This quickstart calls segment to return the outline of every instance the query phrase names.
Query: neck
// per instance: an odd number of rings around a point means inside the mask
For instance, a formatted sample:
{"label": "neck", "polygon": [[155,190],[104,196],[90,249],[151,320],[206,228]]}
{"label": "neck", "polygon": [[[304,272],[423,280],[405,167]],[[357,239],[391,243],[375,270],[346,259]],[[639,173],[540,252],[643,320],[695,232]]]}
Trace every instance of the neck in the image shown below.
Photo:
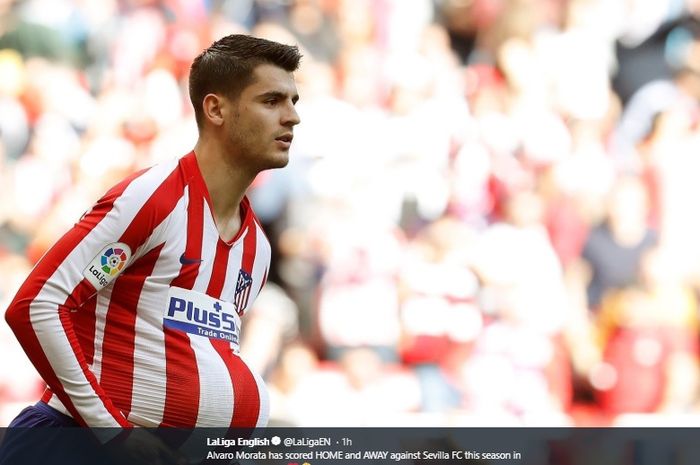
{"label": "neck", "polygon": [[214,216],[220,224],[226,222],[232,218],[237,218],[240,204],[246,191],[254,179],[256,174],[250,173],[241,166],[236,166],[232,161],[232,154],[227,151],[224,146],[210,139],[200,137],[194,149],[198,165],[210,196]]}

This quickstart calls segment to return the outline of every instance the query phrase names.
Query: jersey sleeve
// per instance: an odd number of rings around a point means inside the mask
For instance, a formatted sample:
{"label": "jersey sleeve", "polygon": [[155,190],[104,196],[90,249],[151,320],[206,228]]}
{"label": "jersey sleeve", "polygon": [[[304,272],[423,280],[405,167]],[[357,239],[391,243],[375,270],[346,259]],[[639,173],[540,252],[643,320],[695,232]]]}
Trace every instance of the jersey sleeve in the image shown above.
{"label": "jersey sleeve", "polygon": [[38,262],[19,290],[6,312],[6,319],[28,357],[49,387],[77,422],[85,426],[94,427],[130,427],[129,422],[105,393],[88,364],[73,327],[70,311],[80,311],[81,306],[96,294],[106,288],[138,258],[154,246],[153,230],[167,217],[169,200],[176,197],[178,178],[174,165],[162,165],[137,174],[125,180],[106,193]]}

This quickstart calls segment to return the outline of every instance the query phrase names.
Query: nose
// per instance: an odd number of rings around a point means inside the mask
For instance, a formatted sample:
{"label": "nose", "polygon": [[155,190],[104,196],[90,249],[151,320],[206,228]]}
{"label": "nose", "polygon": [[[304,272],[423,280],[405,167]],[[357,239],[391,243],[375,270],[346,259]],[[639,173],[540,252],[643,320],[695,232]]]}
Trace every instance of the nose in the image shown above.
{"label": "nose", "polygon": [[288,107],[288,110],[284,113],[283,118],[282,124],[285,126],[292,127],[300,123],[300,118],[294,105],[290,103]]}

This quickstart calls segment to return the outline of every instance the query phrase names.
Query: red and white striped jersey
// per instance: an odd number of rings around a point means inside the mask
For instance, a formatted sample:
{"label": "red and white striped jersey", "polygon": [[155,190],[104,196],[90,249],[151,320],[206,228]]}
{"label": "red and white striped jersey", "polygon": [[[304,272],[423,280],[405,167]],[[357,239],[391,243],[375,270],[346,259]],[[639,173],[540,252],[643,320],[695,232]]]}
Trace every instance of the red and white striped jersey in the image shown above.
{"label": "red and white striped jersey", "polygon": [[266,424],[269,399],[263,382],[238,356],[240,321],[266,280],[270,259],[270,245],[246,198],[241,205],[242,229],[229,243],[221,239],[214,221],[209,196],[193,152],[184,157],[139,172],[109,190],[81,220],[49,250],[32,271],[8,309],[5,316],[27,354],[48,385],[45,401],[89,427],[163,426],[186,427],[252,427]]}

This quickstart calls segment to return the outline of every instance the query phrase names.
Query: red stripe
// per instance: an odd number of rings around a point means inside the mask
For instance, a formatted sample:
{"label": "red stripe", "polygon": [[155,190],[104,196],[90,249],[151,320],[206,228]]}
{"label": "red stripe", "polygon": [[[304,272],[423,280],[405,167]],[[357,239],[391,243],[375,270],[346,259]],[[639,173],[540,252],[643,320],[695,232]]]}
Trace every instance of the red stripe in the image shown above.
{"label": "red stripe", "polygon": [[166,352],[166,391],[164,411],[161,426],[188,428],[195,425],[198,413],[199,385],[198,371],[194,352],[190,345],[189,339],[186,333],[164,327]]}
{"label": "red stripe", "polygon": [[235,236],[227,243],[232,246],[242,235],[244,232],[252,226],[253,216],[253,212],[247,197],[244,196],[239,206],[240,210],[241,220],[241,226],[239,230]]}
{"label": "red stripe", "polygon": [[[263,237],[268,244],[270,244],[270,241],[260,221],[251,209],[253,219],[258,228],[262,233]],[[258,295],[262,289],[265,285],[267,281],[268,277],[269,268],[266,268],[259,288]]]}
{"label": "red stripe", "polygon": [[248,428],[256,426],[260,411],[260,400],[257,384],[249,368],[238,356],[234,354],[229,343],[225,341],[211,339],[212,344],[228,368],[233,387],[234,401],[233,415],[231,420],[230,427],[235,428]]}
{"label": "red stripe", "polygon": [[[250,209],[251,217],[253,221],[258,227],[259,229],[262,233],[264,238],[267,242],[269,245],[270,241],[269,238],[263,227],[261,222],[260,221],[254,213],[251,207],[249,207]],[[245,201],[248,202],[248,198],[244,198]]]}
{"label": "red stripe", "polygon": [[[166,390],[164,410],[161,426],[190,427],[195,426],[198,415],[200,391],[198,369],[195,354],[187,334],[179,330],[163,327],[164,333],[166,368]],[[191,259],[201,258],[202,250],[203,224],[203,203],[200,194],[191,188],[188,208],[187,241],[184,254]],[[199,264],[182,265],[179,275],[172,281],[171,285],[187,289],[192,289],[198,273]]]}
{"label": "red stripe", "polygon": [[131,248],[132,254],[140,246],[144,243],[151,233],[173,210],[182,196],[185,186],[181,174],[178,170],[173,170],[171,174],[162,182],[140,209],[130,223],[118,241],[128,244]]}
{"label": "red stripe", "polygon": [[[22,285],[6,312],[5,317],[25,352],[39,373],[75,419],[81,424],[85,424],[55,373],[43,351],[30,320],[30,306],[48,280],[67,257],[112,209],[114,201],[118,198],[135,178],[143,172],[139,172],[126,179],[111,189],[99,200],[91,211],[87,212],[77,225],[64,235],[45,255],[39,262]],[[125,419],[108,400],[104,406],[121,426],[130,426]],[[71,294],[69,300],[77,299],[81,302],[85,300],[95,291],[77,285],[76,289],[84,290],[86,295]],[[85,359],[81,351],[75,356],[84,363],[80,365],[84,367]],[[72,326],[66,329],[74,336]]]}
{"label": "red stripe", "polygon": [[151,275],[160,255],[164,243],[150,251],[130,266],[115,282],[112,292],[112,296],[119,296],[111,299],[107,313],[102,350],[102,367],[100,379],[100,383],[113,402],[122,412],[124,416],[128,417],[132,404],[133,375],[134,371],[134,353],[135,331],[138,303],[146,278]]}
{"label": "red stripe", "polygon": [[248,228],[248,230],[244,239],[243,250],[243,255],[241,268],[251,276],[252,276],[253,267],[257,251],[257,228],[255,223],[252,223]]}
{"label": "red stripe", "polygon": [[213,297],[220,298],[226,277],[228,266],[228,260],[230,249],[230,247],[220,240],[217,240],[217,243],[212,273],[206,293]]}
{"label": "red stripe", "polygon": [[89,365],[93,364],[94,354],[94,344],[95,334],[96,316],[95,312],[96,310],[97,294],[88,299],[77,311],[71,313],[72,321],[74,330],[77,336],[87,363]]}

